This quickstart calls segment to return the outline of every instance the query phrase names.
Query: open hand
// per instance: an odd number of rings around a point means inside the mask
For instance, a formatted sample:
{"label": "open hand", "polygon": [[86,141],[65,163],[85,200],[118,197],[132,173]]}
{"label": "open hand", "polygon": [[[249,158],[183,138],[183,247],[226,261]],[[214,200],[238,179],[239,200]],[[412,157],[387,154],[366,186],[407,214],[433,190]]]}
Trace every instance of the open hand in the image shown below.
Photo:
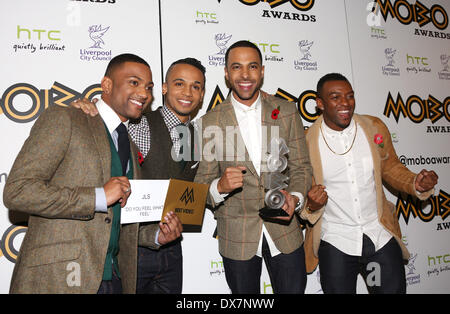
{"label": "open hand", "polygon": [[97,115],[98,111],[95,105],[98,100],[99,99],[93,99],[92,102],[85,98],[80,98],[70,103],[70,106],[80,109],[85,113],[88,114],[93,117]]}

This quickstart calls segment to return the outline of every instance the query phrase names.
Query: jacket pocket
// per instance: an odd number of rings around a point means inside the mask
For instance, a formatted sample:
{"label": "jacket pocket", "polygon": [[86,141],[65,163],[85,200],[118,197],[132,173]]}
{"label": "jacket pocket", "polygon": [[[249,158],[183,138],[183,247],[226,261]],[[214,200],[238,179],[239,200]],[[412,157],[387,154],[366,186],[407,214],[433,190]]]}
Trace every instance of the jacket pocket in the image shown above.
{"label": "jacket pocket", "polygon": [[31,249],[24,257],[23,256],[25,265],[30,267],[34,266],[47,265],[66,261],[75,260],[79,258],[81,253],[81,246],[82,242],[81,239],[63,242],[55,243],[48,244]]}

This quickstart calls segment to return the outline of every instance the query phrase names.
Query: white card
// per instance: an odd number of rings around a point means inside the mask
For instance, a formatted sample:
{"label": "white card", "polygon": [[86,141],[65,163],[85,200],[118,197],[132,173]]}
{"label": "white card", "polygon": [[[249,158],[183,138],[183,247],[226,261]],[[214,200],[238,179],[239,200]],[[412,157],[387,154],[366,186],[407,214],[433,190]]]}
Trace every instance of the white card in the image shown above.
{"label": "white card", "polygon": [[170,180],[129,180],[131,185],[131,193],[127,201],[127,205],[121,209],[121,224],[156,221],[160,221],[164,207],[166,197]]}

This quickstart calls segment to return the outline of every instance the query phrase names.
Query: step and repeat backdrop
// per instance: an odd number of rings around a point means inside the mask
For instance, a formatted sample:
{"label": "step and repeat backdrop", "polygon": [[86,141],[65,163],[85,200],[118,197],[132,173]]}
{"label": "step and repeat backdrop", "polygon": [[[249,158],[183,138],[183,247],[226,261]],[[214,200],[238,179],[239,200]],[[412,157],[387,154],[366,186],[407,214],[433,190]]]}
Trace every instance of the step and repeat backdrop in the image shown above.
{"label": "step and repeat backdrop", "polygon": [[[435,170],[440,177],[434,196],[423,203],[407,195],[386,189],[388,199],[394,203],[403,234],[403,239],[412,255],[405,267],[408,293],[450,293],[450,167],[449,137],[450,133],[450,31],[449,26],[450,2],[446,0],[205,0],[49,0],[19,0],[0,3],[0,10],[5,13],[0,21],[2,73],[0,80],[0,198],[11,167],[36,118],[49,106],[65,106],[79,97],[94,98],[102,94],[99,84],[110,58],[121,53],[130,52],[141,56],[151,64],[155,84],[153,109],[162,104],[161,87],[164,73],[173,61],[186,57],[196,57],[206,66],[206,92],[203,104],[195,118],[201,116],[225,99],[229,92],[224,77],[225,50],[234,42],[244,39],[252,41],[261,49],[266,69],[263,90],[296,103],[306,128],[317,118],[315,106],[315,87],[319,78],[328,72],[340,72],[349,78],[356,93],[357,113],[379,116],[388,125],[400,161],[417,173],[423,168]],[[211,212],[206,211],[201,232],[183,234],[184,275],[183,293],[229,293],[217,241],[213,236],[216,224]],[[12,272],[26,229],[27,215],[8,211],[0,199],[0,293],[7,293]],[[318,269],[308,276],[307,293],[322,293]],[[273,293],[265,267],[261,280],[261,293]],[[368,293],[361,277],[358,282],[358,293]]]}

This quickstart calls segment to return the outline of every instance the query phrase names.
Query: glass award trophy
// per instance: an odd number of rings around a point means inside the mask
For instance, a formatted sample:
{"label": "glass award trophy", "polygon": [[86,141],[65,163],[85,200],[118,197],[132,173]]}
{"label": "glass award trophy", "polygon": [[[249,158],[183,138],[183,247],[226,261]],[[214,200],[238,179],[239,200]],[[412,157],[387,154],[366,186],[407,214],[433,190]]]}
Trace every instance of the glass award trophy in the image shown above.
{"label": "glass award trophy", "polygon": [[290,152],[283,138],[273,138],[271,142],[271,151],[267,158],[267,169],[268,173],[266,173],[265,188],[267,191],[265,195],[265,207],[259,210],[260,216],[264,218],[271,218],[281,216],[288,216],[288,214],[281,208],[285,202],[285,195],[280,191],[284,189],[289,185],[285,182],[290,178],[283,174],[287,167],[288,162],[286,156]]}

